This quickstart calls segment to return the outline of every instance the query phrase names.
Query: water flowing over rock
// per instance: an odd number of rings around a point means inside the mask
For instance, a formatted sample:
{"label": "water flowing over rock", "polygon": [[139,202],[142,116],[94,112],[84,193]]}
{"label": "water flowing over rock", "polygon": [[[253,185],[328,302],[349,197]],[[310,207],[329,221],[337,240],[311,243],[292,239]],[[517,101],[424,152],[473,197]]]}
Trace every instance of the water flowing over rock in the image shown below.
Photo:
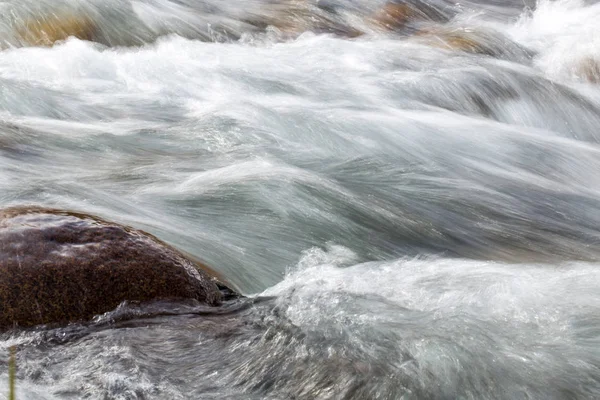
{"label": "water flowing over rock", "polygon": [[113,309],[125,300],[142,301],[165,298],[184,299],[195,299],[210,305],[218,305],[221,301],[221,294],[216,282],[203,268],[149,234],[87,215],[39,208],[13,208],[0,211],[0,328],[25,327],[43,324],[63,323],[87,319]]}
{"label": "water flowing over rock", "polygon": [[96,25],[89,17],[85,16],[69,14],[61,15],[51,14],[43,18],[28,20],[18,30],[18,36],[24,44],[32,46],[50,46],[59,41],[67,40],[70,36],[81,40],[94,41],[97,29]]}
{"label": "water flowing over rock", "polygon": [[401,31],[412,26],[416,23],[425,22],[434,22],[443,23],[448,21],[448,16],[433,5],[426,2],[418,1],[398,1],[396,2],[388,2],[380,9],[376,11],[372,18],[374,23],[381,28],[392,31]]}
{"label": "water flowing over rock", "polygon": [[355,38],[369,32],[411,34],[427,26],[447,23],[454,13],[450,4],[443,1],[405,0],[366,5],[354,2],[349,3],[336,0],[315,2],[303,0],[261,0],[249,2],[241,8],[215,1],[182,2],[95,0],[83,2],[65,0],[34,2],[27,0],[23,2],[14,1],[6,3],[0,18],[0,46],[4,48],[52,46],[71,38],[94,42],[107,46],[139,46],[153,42],[161,36],[176,35],[192,39],[210,42],[221,42],[236,41],[250,35],[275,34],[281,41],[296,38],[305,32],[322,33],[345,38]]}
{"label": "water flowing over rock", "polygon": [[416,33],[415,38],[424,44],[434,47],[455,51],[487,56],[519,62],[526,64],[534,56],[534,52],[512,41],[500,33],[489,30],[455,27],[433,28],[425,29]]}

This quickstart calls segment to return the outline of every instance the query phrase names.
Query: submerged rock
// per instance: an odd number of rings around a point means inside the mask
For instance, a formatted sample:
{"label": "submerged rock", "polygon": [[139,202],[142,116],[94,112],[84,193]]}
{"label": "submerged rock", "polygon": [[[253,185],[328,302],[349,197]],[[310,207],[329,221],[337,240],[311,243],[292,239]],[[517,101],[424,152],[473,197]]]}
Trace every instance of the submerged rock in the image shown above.
{"label": "submerged rock", "polygon": [[600,83],[600,62],[597,58],[591,57],[587,57],[582,60],[575,66],[574,71],[576,76],[585,81],[596,84]]}
{"label": "submerged rock", "polygon": [[384,29],[391,30],[396,30],[404,28],[407,23],[414,15],[413,8],[404,3],[387,3],[383,8],[376,12],[372,18],[374,23]]}
{"label": "submerged rock", "polygon": [[426,2],[416,1],[396,1],[388,2],[372,16],[372,22],[377,26],[386,30],[395,31],[402,30],[410,26],[411,23],[425,21],[442,23],[448,21],[448,18],[440,11]]}
{"label": "submerged rock", "polygon": [[257,32],[264,32],[271,28],[273,28],[287,38],[294,38],[306,32],[323,33],[330,34],[344,38],[356,38],[364,33],[351,26],[342,18],[338,15],[335,7],[329,4],[315,4],[302,0],[285,0],[263,5],[257,12],[250,13],[241,19],[246,23],[251,26],[255,27]]}
{"label": "submerged rock", "polygon": [[22,43],[31,46],[51,46],[57,42],[65,40],[70,37],[74,37],[83,40],[93,41],[96,35],[97,27],[94,21],[89,16],[72,14],[67,13],[63,15],[52,14],[27,20],[24,23],[17,31],[19,37]]}
{"label": "submerged rock", "polygon": [[429,25],[432,23],[445,23],[449,21],[449,16],[446,10],[436,7],[435,4],[426,2],[419,0],[403,0],[401,1],[395,0],[386,3],[382,8],[378,10],[371,16],[370,21],[376,28],[387,31],[396,32],[402,32],[408,34],[412,33],[416,30],[421,29],[422,24]]}
{"label": "submerged rock", "polygon": [[533,56],[533,52],[514,42],[499,32],[489,30],[454,27],[436,27],[419,31],[415,36],[418,40],[427,45],[444,49],[487,56],[521,62],[529,61]]}
{"label": "submerged rock", "polygon": [[84,320],[114,309],[123,301],[148,301],[158,299],[194,299],[209,305],[219,305],[223,298],[213,272],[206,267],[194,262],[156,238],[146,233],[88,215],[41,208],[11,208],[0,211],[0,328],[25,327],[43,324],[65,323]]}
{"label": "submerged rock", "polygon": [[180,6],[179,13],[168,17],[160,7],[122,2],[116,2],[110,6],[86,2],[70,7],[44,4],[34,7],[24,7],[10,6],[5,15],[4,25],[10,27],[8,32],[2,32],[3,21],[0,17],[0,47],[6,48],[28,46],[51,46],[72,37],[109,46],[135,46],[147,44],[164,35],[174,34],[191,39],[207,41],[223,41],[238,40],[245,34],[261,34],[274,32],[283,39],[295,38],[306,32],[329,34],[344,38],[356,38],[371,30],[407,34],[411,34],[426,26],[448,22],[453,13],[451,7],[443,0],[431,2],[420,0],[394,0],[387,2],[381,7],[358,7],[339,1],[274,0],[257,2],[253,7],[241,10],[229,7],[213,7],[199,4]]}

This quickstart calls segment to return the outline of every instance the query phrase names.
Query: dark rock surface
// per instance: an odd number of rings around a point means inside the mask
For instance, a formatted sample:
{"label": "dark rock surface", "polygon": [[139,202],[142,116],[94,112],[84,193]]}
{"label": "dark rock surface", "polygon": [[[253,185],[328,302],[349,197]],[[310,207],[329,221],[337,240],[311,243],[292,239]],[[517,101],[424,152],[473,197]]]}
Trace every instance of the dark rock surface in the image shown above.
{"label": "dark rock surface", "polygon": [[223,298],[217,282],[209,269],[190,260],[180,253],[149,234],[88,215],[40,208],[11,208],[0,210],[0,328],[25,327],[43,324],[58,324],[89,319],[95,315],[113,310],[123,301],[148,301],[158,299],[195,299],[209,305],[219,305]]}

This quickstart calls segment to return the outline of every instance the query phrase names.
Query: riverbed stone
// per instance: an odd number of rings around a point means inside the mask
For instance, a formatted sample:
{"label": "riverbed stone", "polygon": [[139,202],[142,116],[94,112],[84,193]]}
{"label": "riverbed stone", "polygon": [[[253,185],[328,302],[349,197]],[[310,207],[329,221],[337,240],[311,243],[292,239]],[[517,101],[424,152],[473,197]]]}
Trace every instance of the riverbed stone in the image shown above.
{"label": "riverbed stone", "polygon": [[51,46],[58,42],[63,41],[70,37],[74,37],[81,40],[94,41],[97,30],[95,22],[89,16],[66,13],[58,14],[52,14],[38,17],[25,20],[22,26],[18,27],[17,32],[19,38],[23,45],[32,46]]}
{"label": "riverbed stone", "polygon": [[394,0],[388,2],[371,16],[370,21],[376,27],[388,31],[410,33],[424,23],[428,25],[432,23],[446,23],[449,19],[445,14],[436,8],[424,1],[420,0]]}
{"label": "riverbed stone", "polygon": [[461,52],[482,55],[524,63],[528,62],[534,55],[532,51],[512,41],[500,32],[478,28],[450,27],[434,27],[416,32],[415,39],[426,45],[443,49]]}
{"label": "riverbed stone", "polygon": [[0,329],[16,327],[27,327],[44,324],[62,324],[90,319],[96,315],[113,310],[124,301],[147,301],[159,299],[194,299],[211,306],[219,305],[223,301],[218,282],[212,271],[203,265],[191,260],[178,251],[145,232],[85,214],[34,207],[25,208],[20,207],[0,210]]}

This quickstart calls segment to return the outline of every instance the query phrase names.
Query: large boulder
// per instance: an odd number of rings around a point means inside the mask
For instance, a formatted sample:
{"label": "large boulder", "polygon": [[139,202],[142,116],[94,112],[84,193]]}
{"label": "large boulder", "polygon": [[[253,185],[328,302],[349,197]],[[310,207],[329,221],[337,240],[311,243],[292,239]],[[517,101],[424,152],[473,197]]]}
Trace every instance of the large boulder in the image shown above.
{"label": "large boulder", "polygon": [[123,301],[148,301],[156,299],[195,299],[208,305],[218,305],[223,300],[218,282],[206,267],[193,261],[149,234],[95,217],[83,214],[40,208],[12,208],[0,210],[0,328],[25,327],[43,324],[58,324],[89,319],[94,316],[114,309]]}

